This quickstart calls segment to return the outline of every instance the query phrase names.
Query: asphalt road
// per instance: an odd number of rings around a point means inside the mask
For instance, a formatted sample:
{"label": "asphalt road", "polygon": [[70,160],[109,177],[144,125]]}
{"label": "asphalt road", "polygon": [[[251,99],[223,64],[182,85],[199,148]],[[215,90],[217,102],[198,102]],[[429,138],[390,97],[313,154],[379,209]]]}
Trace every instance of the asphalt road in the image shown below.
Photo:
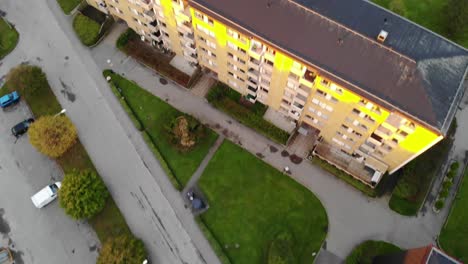
{"label": "asphalt road", "polygon": [[22,102],[4,111],[0,110],[0,247],[10,246],[15,256],[16,264],[29,263],[94,263],[97,256],[96,248],[98,241],[92,229],[85,223],[76,222],[66,216],[56,201],[41,209],[35,208],[30,199],[31,196],[46,185],[56,181],[60,181],[63,175],[59,167],[51,160],[36,151],[30,144],[26,134],[18,139],[11,135],[10,128],[19,122],[31,116],[26,105]]}

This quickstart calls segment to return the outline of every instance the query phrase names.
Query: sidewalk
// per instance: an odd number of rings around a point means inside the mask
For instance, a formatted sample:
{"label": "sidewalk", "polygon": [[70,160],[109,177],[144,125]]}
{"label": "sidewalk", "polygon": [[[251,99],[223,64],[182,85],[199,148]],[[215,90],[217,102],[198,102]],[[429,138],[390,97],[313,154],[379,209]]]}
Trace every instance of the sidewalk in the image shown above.
{"label": "sidewalk", "polygon": [[354,246],[364,240],[372,239],[389,241],[405,248],[416,247],[433,243],[443,223],[443,215],[428,214],[415,217],[406,217],[396,214],[388,208],[388,197],[373,199],[363,195],[347,184],[331,175],[305,161],[297,165],[280,155],[282,147],[242,125],[228,116],[209,105],[204,98],[194,96],[190,91],[173,84],[162,85],[159,81],[160,76],[154,72],[140,65],[132,59],[117,51],[114,44],[121,28],[111,33],[97,48],[92,51],[93,57],[102,70],[111,67],[105,62],[111,58],[113,70],[124,75],[155,95],[161,98],[180,110],[194,116],[231,140],[242,146],[247,150],[260,157],[273,166],[281,170],[287,165],[291,169],[292,173],[291,177],[305,186],[317,195],[326,209],[329,219],[329,232],[326,243],[326,250],[341,258],[345,258]]}

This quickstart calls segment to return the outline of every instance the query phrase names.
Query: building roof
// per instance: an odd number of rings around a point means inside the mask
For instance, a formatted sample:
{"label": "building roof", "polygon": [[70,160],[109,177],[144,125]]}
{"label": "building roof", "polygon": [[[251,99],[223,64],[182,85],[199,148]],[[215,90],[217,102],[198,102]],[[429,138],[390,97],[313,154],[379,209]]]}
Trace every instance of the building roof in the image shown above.
{"label": "building roof", "polygon": [[[192,6],[245,33],[256,36],[299,60],[316,67],[320,73],[364,97],[392,110],[409,115],[444,134],[448,129],[463,93],[462,81],[467,72],[468,62],[468,51],[461,47],[401,17],[364,0],[190,0]],[[377,42],[376,38],[381,30],[388,31],[388,36],[383,44]]]}

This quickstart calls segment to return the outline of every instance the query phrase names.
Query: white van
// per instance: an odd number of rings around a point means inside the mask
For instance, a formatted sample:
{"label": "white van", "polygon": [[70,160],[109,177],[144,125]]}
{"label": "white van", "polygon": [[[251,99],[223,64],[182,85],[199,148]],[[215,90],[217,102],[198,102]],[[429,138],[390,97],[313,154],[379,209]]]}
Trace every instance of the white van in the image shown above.
{"label": "white van", "polygon": [[41,190],[31,197],[31,199],[36,208],[41,208],[45,206],[54,200],[55,200],[58,194],[58,190],[59,190],[61,186],[61,182],[57,182],[52,184],[45,187]]}

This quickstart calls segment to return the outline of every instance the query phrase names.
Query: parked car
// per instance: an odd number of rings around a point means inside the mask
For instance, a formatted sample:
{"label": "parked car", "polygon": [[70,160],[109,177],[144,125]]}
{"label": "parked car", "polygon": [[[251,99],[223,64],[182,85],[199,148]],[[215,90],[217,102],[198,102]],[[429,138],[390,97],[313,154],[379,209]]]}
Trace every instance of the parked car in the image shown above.
{"label": "parked car", "polygon": [[8,248],[0,248],[0,264],[12,264],[13,262],[13,258],[11,252]]}
{"label": "parked car", "polygon": [[36,208],[41,208],[45,206],[57,198],[58,192],[61,186],[61,182],[55,182],[55,183],[48,185],[31,197],[31,199]]}
{"label": "parked car", "polygon": [[11,105],[16,103],[19,102],[20,97],[18,93],[15,91],[9,94],[3,95],[5,96],[0,97],[0,107],[3,108],[4,108]]}
{"label": "parked car", "polygon": [[33,118],[29,118],[17,124],[13,127],[11,129],[12,134],[16,137],[18,137],[22,135],[27,132],[31,124],[35,121]]}

